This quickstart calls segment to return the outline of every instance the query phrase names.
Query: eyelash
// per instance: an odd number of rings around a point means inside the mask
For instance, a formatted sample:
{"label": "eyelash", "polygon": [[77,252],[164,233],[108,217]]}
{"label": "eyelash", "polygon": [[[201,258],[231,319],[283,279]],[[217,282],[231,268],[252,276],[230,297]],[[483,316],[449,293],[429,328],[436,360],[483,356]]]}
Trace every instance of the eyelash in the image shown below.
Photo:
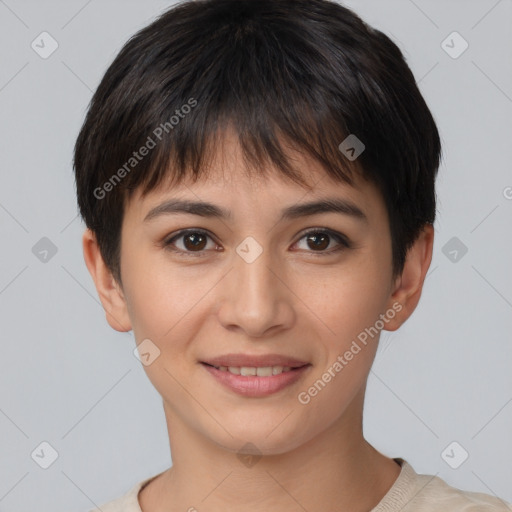
{"label": "eyelash", "polygon": [[[326,234],[340,244],[340,247],[335,249],[319,251],[308,251],[314,256],[325,256],[333,254],[352,247],[352,245],[346,237],[340,233],[326,228],[312,228],[302,234],[297,243],[304,238],[312,234]],[[203,250],[199,251],[184,251],[173,246],[173,242],[190,234],[199,234],[212,239],[214,238],[206,231],[200,228],[195,228],[193,229],[187,229],[180,231],[169,238],[163,241],[162,245],[166,249],[176,253],[180,256],[188,257],[189,255],[193,257],[203,257],[207,251]]]}

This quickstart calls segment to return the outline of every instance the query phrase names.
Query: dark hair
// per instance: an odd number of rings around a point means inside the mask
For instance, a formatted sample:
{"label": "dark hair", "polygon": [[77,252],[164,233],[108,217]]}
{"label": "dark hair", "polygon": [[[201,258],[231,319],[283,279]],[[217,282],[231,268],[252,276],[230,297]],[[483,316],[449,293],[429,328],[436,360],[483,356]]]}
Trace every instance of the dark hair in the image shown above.
{"label": "dark hair", "polygon": [[[79,211],[87,226],[95,233],[103,259],[120,284],[120,236],[125,204],[137,188],[143,196],[164,182],[178,183],[187,176],[195,180],[205,175],[205,160],[214,154],[215,140],[229,124],[236,130],[247,167],[262,173],[269,162],[295,182],[305,182],[286,156],[282,141],[314,157],[333,179],[352,183],[353,172],[359,172],[379,188],[388,210],[392,243],[394,276],[402,271],[406,253],[426,223],[433,224],[435,216],[435,180],[441,157],[441,144],[436,125],[399,48],[385,34],[367,25],[354,12],[330,0],[197,0],[176,4],[128,40],[105,74],[92,98],[73,153]],[[366,146],[356,161],[338,147],[352,133]]]}

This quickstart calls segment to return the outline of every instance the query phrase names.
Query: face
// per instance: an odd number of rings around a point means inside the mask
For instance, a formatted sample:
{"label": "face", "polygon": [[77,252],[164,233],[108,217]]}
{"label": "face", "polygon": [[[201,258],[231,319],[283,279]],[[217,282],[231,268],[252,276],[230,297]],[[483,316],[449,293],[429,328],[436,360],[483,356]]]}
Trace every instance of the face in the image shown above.
{"label": "face", "polygon": [[[393,291],[391,244],[386,207],[376,187],[360,178],[352,185],[332,181],[318,164],[297,155],[296,166],[308,177],[309,189],[275,174],[250,178],[239,171],[242,161],[235,139],[226,138],[218,157],[213,161],[208,179],[169,188],[163,187],[143,198],[137,193],[127,205],[122,229],[121,274],[126,311],[138,345],[144,341],[147,363],[143,368],[163,399],[171,422],[179,423],[233,452],[249,441],[263,453],[281,453],[308,442],[330,427],[341,425],[351,404],[364,387],[377,347],[379,330],[397,322],[398,313]],[[229,216],[214,215],[214,209],[202,208],[193,213],[176,207],[159,207],[171,200],[210,203]],[[298,207],[328,200],[338,202],[338,209],[312,212]]]}

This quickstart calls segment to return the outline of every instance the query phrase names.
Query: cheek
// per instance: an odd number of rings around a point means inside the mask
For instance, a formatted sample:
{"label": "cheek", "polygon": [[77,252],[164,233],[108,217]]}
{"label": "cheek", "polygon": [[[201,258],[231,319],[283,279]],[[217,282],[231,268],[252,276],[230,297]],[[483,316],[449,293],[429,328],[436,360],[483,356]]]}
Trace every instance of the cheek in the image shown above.
{"label": "cheek", "polygon": [[204,288],[196,281],[188,279],[180,273],[170,271],[170,265],[158,264],[145,265],[137,264],[137,258],[132,258],[131,268],[126,270],[130,278],[127,284],[127,301],[134,334],[137,344],[143,343],[142,347],[147,347],[151,359],[142,366],[150,382],[166,401],[187,403],[187,396],[182,387],[185,382],[190,363],[187,352],[190,340],[194,339],[200,327],[196,316],[201,313],[201,298],[204,294]]}
{"label": "cheek", "polygon": [[165,255],[157,258],[153,255],[138,251],[134,248],[133,252],[126,251],[123,270],[127,277],[125,285],[126,293],[126,300],[135,336],[139,341],[145,338],[154,338],[157,343],[163,344],[165,339],[173,338],[173,333],[183,329],[183,320],[194,314],[194,309],[208,288],[204,281],[187,274],[186,270],[176,271],[176,266],[166,262]]}
{"label": "cheek", "polygon": [[328,274],[313,276],[309,274],[307,279],[302,280],[297,294],[303,301],[311,313],[309,316],[316,319],[321,335],[328,345],[341,349],[361,332],[374,325],[386,307],[388,296],[388,269],[365,260],[346,267],[333,268]]}
{"label": "cheek", "polygon": [[318,326],[319,366],[305,388],[301,389],[302,395],[298,398],[301,405],[307,413],[304,420],[306,427],[315,430],[323,428],[337,420],[350,405],[358,393],[363,390],[376,353],[381,329],[375,327],[386,307],[387,274],[377,266],[362,262],[360,267],[353,265],[348,272],[341,272],[335,277],[304,289],[301,293],[306,294],[308,307],[314,314]]}

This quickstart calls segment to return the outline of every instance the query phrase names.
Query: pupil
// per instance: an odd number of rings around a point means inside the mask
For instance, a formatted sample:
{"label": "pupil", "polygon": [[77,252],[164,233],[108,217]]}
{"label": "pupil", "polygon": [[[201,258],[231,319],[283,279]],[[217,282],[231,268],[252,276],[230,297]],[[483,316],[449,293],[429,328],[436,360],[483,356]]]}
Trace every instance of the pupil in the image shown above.
{"label": "pupil", "polygon": [[[185,245],[187,248],[198,249],[196,248],[202,249],[204,246],[204,241],[205,237],[201,234],[195,233],[193,233],[186,236],[185,241]],[[201,239],[202,238],[203,240],[203,244],[201,247],[201,241],[197,239]],[[192,245],[193,246],[189,247],[188,243],[191,243]]]}
{"label": "pupil", "polygon": [[[308,242],[313,241],[313,247],[310,248],[322,249],[325,249],[329,244],[328,239],[328,235],[324,234],[310,234],[308,237]],[[319,244],[317,243],[319,239],[322,239],[323,244],[321,243]]]}

